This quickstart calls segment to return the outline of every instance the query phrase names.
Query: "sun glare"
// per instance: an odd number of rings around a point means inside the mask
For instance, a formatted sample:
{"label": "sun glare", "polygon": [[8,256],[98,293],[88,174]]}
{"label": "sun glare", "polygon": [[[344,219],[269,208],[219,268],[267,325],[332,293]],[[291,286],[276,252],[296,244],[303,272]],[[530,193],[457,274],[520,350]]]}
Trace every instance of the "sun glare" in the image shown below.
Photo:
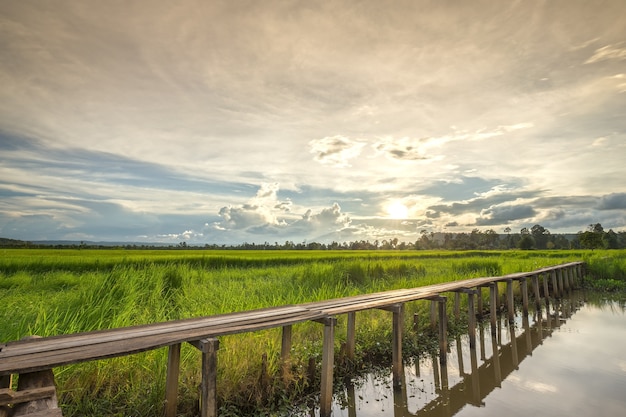
{"label": "sun glare", "polygon": [[396,201],[388,206],[387,209],[390,218],[395,219],[406,219],[408,216],[408,209],[405,205],[400,202]]}

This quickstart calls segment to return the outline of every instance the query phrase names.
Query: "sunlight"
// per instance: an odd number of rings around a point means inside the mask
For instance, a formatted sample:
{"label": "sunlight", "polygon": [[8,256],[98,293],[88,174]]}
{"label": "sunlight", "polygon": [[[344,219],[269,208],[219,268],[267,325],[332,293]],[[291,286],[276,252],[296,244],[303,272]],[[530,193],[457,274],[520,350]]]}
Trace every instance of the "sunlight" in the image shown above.
{"label": "sunlight", "polygon": [[395,219],[406,219],[408,216],[408,209],[402,202],[396,201],[387,206],[387,211],[390,218]]}

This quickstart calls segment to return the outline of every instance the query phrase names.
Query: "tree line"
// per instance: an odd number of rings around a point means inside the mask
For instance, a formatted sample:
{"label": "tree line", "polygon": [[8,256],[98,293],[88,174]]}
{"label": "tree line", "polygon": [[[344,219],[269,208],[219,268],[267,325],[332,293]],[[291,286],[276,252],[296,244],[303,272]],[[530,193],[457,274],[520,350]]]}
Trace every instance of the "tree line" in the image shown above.
{"label": "tree line", "polygon": [[421,230],[416,241],[402,241],[397,238],[374,240],[361,240],[342,242],[321,243],[317,242],[295,242],[288,240],[283,243],[275,242],[232,244],[209,244],[199,245],[182,242],[175,244],[117,244],[113,245],[97,244],[82,241],[78,243],[39,244],[18,240],[0,238],[0,247],[62,248],[95,249],[200,249],[223,250],[493,250],[516,249],[526,250],[539,249],[626,249],[626,231],[615,232],[611,229],[606,232],[600,223],[588,225],[587,230],[572,234],[551,234],[549,230],[538,224],[529,228],[523,227],[518,233],[512,232],[511,227],[506,227],[501,234],[492,229],[484,230],[474,229],[470,232],[452,233],[438,233]]}

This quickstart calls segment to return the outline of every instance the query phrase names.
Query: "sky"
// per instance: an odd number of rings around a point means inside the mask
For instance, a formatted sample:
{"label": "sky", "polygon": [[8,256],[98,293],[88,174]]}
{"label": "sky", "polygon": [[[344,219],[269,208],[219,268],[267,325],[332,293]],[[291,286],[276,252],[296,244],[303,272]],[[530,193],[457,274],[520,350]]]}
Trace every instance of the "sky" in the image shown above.
{"label": "sky", "polygon": [[626,230],[626,9],[625,0],[427,1],[243,1],[236,0],[16,1],[0,0],[0,236],[13,239],[157,242],[203,244],[318,242],[396,239],[415,242],[423,232],[514,231],[540,224],[552,233],[575,233],[595,222],[615,231]]}

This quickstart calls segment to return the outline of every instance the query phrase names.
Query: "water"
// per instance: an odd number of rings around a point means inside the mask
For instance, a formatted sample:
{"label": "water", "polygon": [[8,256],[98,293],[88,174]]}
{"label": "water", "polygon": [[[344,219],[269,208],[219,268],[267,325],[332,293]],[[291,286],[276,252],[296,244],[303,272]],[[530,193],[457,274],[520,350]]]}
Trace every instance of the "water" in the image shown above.
{"label": "water", "polygon": [[578,292],[571,297],[549,306],[549,314],[533,312],[527,317],[518,313],[512,326],[506,318],[500,318],[495,335],[491,334],[489,323],[479,328],[476,349],[470,349],[467,336],[450,341],[446,365],[441,365],[438,355],[422,358],[405,367],[404,378],[395,389],[389,370],[344,383],[344,392],[336,394],[333,406],[333,417],[361,417],[456,416],[460,417],[487,416],[557,416],[568,415],[600,417],[626,415],[626,303],[595,298]]}

